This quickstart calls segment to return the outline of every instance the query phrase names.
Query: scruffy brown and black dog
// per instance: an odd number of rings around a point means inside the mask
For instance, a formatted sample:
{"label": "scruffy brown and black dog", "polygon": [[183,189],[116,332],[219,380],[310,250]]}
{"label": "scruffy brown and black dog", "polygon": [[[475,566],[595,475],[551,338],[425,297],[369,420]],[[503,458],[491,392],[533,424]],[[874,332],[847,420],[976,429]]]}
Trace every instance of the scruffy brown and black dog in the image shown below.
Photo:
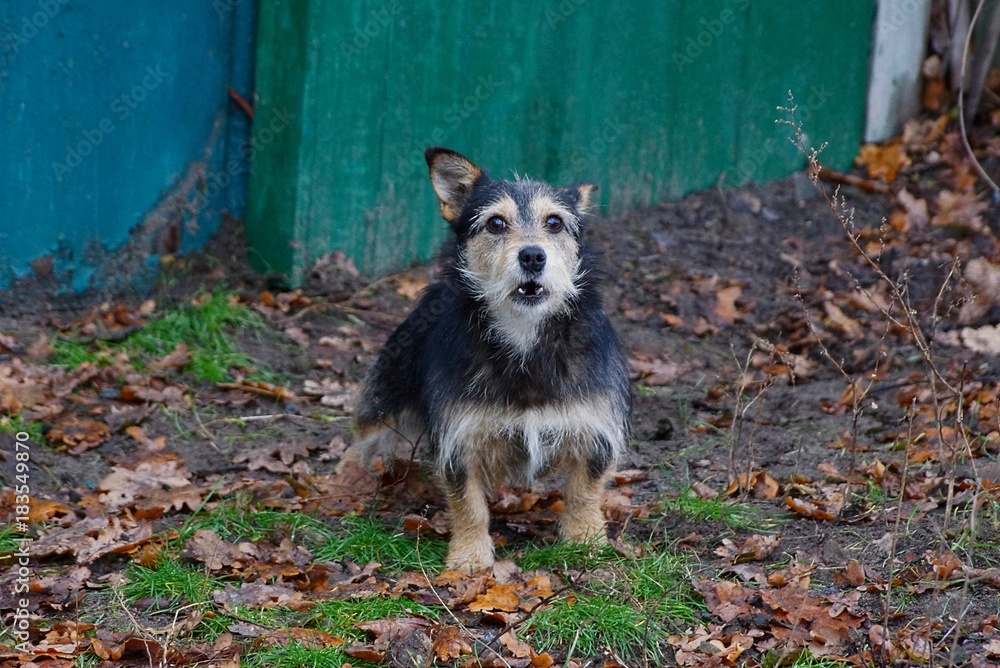
{"label": "scruffy brown and black dog", "polygon": [[601,305],[595,259],[583,242],[583,218],[595,187],[589,183],[560,188],[532,180],[495,180],[463,156],[446,148],[427,148],[426,157],[441,213],[453,232],[443,251],[443,278],[428,289],[417,307],[390,337],[372,365],[357,409],[354,457],[366,460],[393,452],[399,436],[416,443],[425,433],[429,440],[432,469],[447,498],[452,525],[446,567],[472,572],[495,562],[489,530],[488,496],[503,481],[529,484],[539,476],[562,478],[565,505],[560,524],[561,537],[575,542],[602,537],[606,526],[600,506],[606,483],[627,443],[631,405],[629,385],[620,343]]}

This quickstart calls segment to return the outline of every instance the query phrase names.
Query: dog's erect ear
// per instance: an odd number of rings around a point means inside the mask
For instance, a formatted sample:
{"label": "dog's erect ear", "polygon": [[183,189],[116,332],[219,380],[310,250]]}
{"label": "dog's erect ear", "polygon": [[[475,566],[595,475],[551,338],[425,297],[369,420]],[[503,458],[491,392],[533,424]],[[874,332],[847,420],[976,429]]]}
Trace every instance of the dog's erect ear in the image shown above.
{"label": "dog's erect ear", "polygon": [[425,156],[429,169],[431,182],[438,199],[441,213],[445,220],[453,224],[458,220],[465,202],[472,190],[474,184],[483,174],[482,170],[462,155],[449,149],[432,147],[425,150]]}
{"label": "dog's erect ear", "polygon": [[572,185],[566,188],[574,202],[575,207],[580,214],[584,214],[589,213],[592,204],[591,199],[592,194],[597,191],[597,186],[590,183],[581,183]]}

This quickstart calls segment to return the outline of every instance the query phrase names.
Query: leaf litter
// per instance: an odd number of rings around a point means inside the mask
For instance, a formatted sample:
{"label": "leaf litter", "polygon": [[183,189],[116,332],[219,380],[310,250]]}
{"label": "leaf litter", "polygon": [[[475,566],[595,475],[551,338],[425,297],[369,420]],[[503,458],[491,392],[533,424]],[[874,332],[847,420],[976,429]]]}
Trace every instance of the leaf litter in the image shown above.
{"label": "leaf litter", "polygon": [[[33,566],[28,643],[1,636],[0,665],[68,666],[83,657],[105,667],[173,662],[238,667],[260,652],[293,647],[355,665],[641,665],[650,655],[683,666],[784,665],[806,654],[855,665],[997,665],[998,511],[1000,501],[1000,379],[995,370],[1000,214],[967,164],[953,121],[938,116],[908,123],[900,139],[860,150],[856,191],[845,187],[858,211],[854,239],[892,277],[905,276],[909,304],[927,330],[936,372],[928,372],[891,290],[854,250],[820,196],[798,177],[760,188],[705,192],[592,225],[592,238],[613,268],[608,307],[624,340],[635,390],[635,448],[603,501],[612,539],[610,551],[535,558],[552,548],[562,501],[558,488],[501,489],[490,502],[500,560],[492,570],[468,576],[439,569],[448,520],[441,497],[409,458],[369,471],[336,465],[349,439],[350,412],[365,366],[429,283],[426,269],[413,269],[367,285],[343,257],[325,258],[308,288],[277,293],[252,282],[199,292],[192,278],[186,298],[98,304],[91,310],[39,317],[35,325],[0,320],[0,439],[26,428],[35,436],[29,524],[8,529],[0,608],[7,622],[15,612],[16,540],[28,536]],[[610,590],[658,630],[622,655],[607,634],[584,656],[572,639],[540,647],[531,621],[554,606],[581,606]],[[170,622],[122,595],[128,578],[165,572],[167,562],[210,583],[199,599],[176,598]],[[678,594],[638,595],[644,571],[660,554],[684,559],[690,572],[684,585],[701,612],[672,619],[658,605]],[[196,319],[213,308],[229,341],[198,338],[152,346],[133,344],[167,318]],[[10,522],[18,515],[12,449],[5,446],[1,510]],[[691,509],[698,502],[728,511],[755,509],[736,524]],[[368,518],[373,552],[347,540],[363,526],[351,517]],[[975,150],[996,165],[1000,145],[985,140]],[[334,624],[321,612],[334,603],[345,606]],[[252,320],[262,323],[255,335],[235,324]],[[685,505],[664,503],[687,489]]]}

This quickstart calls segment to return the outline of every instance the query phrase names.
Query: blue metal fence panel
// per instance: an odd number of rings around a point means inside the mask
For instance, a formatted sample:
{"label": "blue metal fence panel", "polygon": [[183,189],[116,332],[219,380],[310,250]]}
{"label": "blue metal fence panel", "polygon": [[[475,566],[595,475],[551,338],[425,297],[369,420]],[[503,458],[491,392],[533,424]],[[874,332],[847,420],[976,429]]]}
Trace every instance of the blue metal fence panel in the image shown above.
{"label": "blue metal fence panel", "polygon": [[31,0],[0,4],[0,142],[4,155],[0,167],[0,259],[0,291],[33,274],[32,264],[63,289],[105,288],[128,289],[130,282],[148,276],[158,253],[197,247],[216,229],[223,207],[241,214],[245,201],[246,164],[242,151],[250,122],[226,97],[229,86],[248,95],[252,85],[252,68],[254,4],[252,0],[183,0],[120,3],[103,0]]}

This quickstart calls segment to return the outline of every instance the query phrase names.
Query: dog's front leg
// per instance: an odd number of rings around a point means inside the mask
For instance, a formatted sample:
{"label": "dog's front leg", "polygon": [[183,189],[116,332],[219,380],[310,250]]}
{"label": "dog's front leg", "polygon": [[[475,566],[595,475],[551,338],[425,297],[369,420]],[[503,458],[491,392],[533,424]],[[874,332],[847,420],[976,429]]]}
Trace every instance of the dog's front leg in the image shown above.
{"label": "dog's front leg", "polygon": [[463,471],[458,475],[449,475],[445,485],[445,489],[450,517],[451,535],[446,563],[448,569],[457,570],[469,573],[491,566],[494,562],[493,543],[489,533],[489,510],[487,500],[488,491],[483,484],[481,472],[476,471]]}
{"label": "dog's front leg", "polygon": [[560,534],[563,539],[574,542],[582,542],[594,540],[604,540],[606,533],[605,519],[601,506],[606,485],[614,469],[614,460],[610,445],[604,438],[597,438],[590,452],[586,456],[573,458],[569,467],[569,476],[563,491],[564,501],[564,509],[560,522]]}

